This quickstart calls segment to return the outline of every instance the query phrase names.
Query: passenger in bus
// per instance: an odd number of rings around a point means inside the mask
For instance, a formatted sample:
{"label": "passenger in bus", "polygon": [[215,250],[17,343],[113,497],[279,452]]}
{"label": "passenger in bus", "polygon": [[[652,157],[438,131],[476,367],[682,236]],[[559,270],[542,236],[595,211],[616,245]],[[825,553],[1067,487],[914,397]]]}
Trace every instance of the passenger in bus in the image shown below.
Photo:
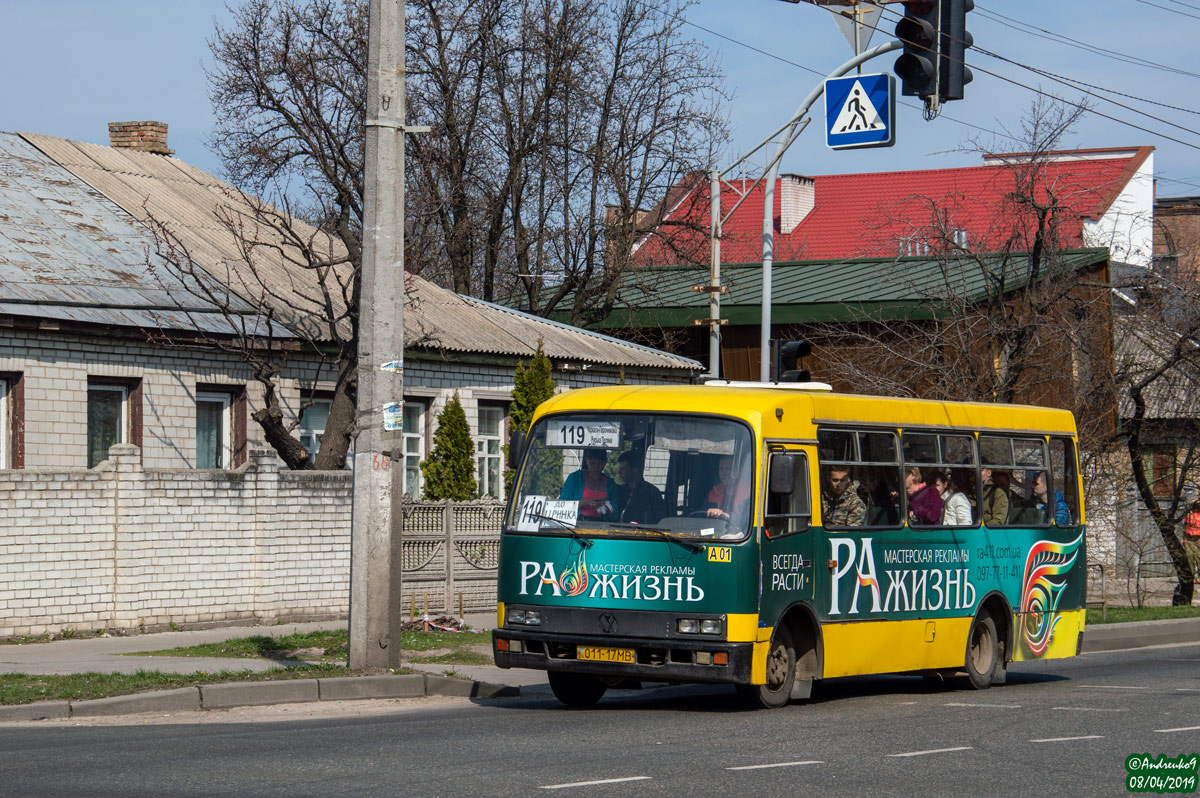
{"label": "passenger in bus", "polygon": [[971,503],[952,474],[947,475],[944,471],[938,470],[933,473],[933,483],[943,501],[941,525],[946,526],[969,526],[973,523]]}
{"label": "passenger in bus", "polygon": [[618,456],[618,476],[623,484],[618,486],[618,496],[619,520],[626,523],[637,524],[650,524],[658,522],[666,513],[665,502],[661,492],[653,485],[643,479],[644,457],[640,452],[629,450]]}
{"label": "passenger in bus", "polygon": [[583,463],[580,469],[568,475],[560,492],[559,499],[579,502],[579,516],[586,519],[597,520],[615,517],[618,499],[616,482],[603,473],[608,458],[604,449],[585,449],[583,456]]}
{"label": "passenger in bus", "polygon": [[707,498],[707,517],[731,519],[735,516],[745,518],[751,496],[750,485],[743,475],[735,472],[733,456],[725,455],[718,459],[718,482],[709,492]]}
{"label": "passenger in bus", "polygon": [[857,485],[852,478],[850,468],[846,466],[830,466],[821,493],[823,524],[827,527],[857,527],[866,525],[867,513],[866,504],[858,494]]}
{"label": "passenger in bus", "polygon": [[917,466],[911,466],[906,469],[905,484],[908,502],[908,518],[910,524],[923,525],[936,525],[941,522],[943,505],[943,500],[937,489],[931,482],[935,469],[929,469],[927,477]]}
{"label": "passenger in bus", "polygon": [[900,523],[899,500],[899,493],[889,482],[884,472],[895,472],[894,467],[864,466],[860,468],[861,480],[857,492],[867,505],[867,526],[896,526]]}
{"label": "passenger in bus", "polygon": [[[1046,472],[1040,471],[1034,475],[1032,482],[1032,490],[1034,498],[1034,506],[1042,520],[1047,518],[1047,507],[1049,496],[1048,482]],[[1061,492],[1056,489],[1053,491],[1054,503],[1053,515],[1056,525],[1067,526],[1072,523],[1071,513],[1065,498]]]}
{"label": "passenger in bus", "polygon": [[983,485],[982,504],[981,510],[983,522],[986,526],[1002,525],[1007,523],[1011,504],[1009,489],[1010,475],[1007,471],[982,468]]}

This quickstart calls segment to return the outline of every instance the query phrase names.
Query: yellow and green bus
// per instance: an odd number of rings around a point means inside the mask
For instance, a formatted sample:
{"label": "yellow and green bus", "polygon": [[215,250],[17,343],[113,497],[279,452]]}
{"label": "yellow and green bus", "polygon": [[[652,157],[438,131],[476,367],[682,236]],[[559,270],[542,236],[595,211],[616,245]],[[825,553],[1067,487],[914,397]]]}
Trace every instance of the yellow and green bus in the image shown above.
{"label": "yellow and green bus", "polygon": [[644,682],[733,684],[753,706],[776,707],[806,697],[819,679],[865,674],[912,673],[942,678],[961,673],[978,690],[1004,682],[1008,662],[1074,656],[1082,644],[1086,585],[1085,522],[1073,416],[1067,411],[1025,406],[944,402],[836,394],[823,384],[710,384],[691,386],[619,386],[568,391],[541,405],[528,432],[515,434],[509,453],[516,471],[501,536],[494,656],[497,666],[545,669],[555,696],[569,705],[591,705],[611,686]]}

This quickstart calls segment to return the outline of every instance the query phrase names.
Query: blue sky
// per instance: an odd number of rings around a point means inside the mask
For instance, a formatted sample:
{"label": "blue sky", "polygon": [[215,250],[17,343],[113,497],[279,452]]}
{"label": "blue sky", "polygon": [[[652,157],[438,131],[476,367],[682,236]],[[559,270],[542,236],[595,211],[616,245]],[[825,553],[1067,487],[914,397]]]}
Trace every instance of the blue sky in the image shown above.
{"label": "blue sky", "polygon": [[[967,56],[976,73],[964,100],[947,104],[940,119],[925,123],[915,105],[899,106],[895,148],[830,152],[824,145],[820,115],[785,156],[784,171],[819,174],[965,166],[980,163],[977,154],[957,151],[975,137],[990,145],[1004,129],[1016,131],[1035,94],[984,71],[1075,100],[1082,94],[1017,65],[1029,66],[1130,95],[1113,99],[1161,119],[1153,119],[1108,103],[1096,102],[1096,109],[1147,131],[1091,114],[1067,142],[1080,147],[1155,145],[1159,196],[1200,195],[1200,131],[1197,97],[1200,66],[1191,67],[1200,37],[1200,0],[978,0],[967,25],[979,47],[1016,63],[1009,63],[977,51]],[[154,119],[170,124],[170,144],[181,158],[208,171],[221,169],[203,142],[212,122],[203,69],[209,60],[206,43],[215,24],[229,19],[224,0],[0,0],[0,130],[36,132],[107,144],[107,121]],[[716,34],[690,26],[687,33],[717,49],[733,99],[727,106],[735,135],[731,156],[753,145],[783,123],[819,79],[851,56],[851,50],[824,8],[775,0],[702,0],[686,12],[687,20]],[[1126,62],[1051,40],[1055,34],[1124,56]],[[868,65],[866,71],[890,71],[894,54]],[[884,21],[872,44],[886,41],[895,23]],[[1044,29],[1040,36],[1017,23]]]}

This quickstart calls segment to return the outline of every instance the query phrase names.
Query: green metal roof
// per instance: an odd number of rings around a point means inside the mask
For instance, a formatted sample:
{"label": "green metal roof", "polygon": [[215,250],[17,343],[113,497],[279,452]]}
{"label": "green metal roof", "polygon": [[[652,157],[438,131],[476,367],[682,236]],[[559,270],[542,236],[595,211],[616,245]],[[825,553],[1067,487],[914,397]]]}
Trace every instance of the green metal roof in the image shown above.
{"label": "green metal roof", "polygon": [[[856,259],[841,261],[788,261],[775,263],[772,272],[773,324],[836,322],[930,318],[936,314],[940,301],[953,296],[977,302],[987,296],[986,280],[999,281],[1002,276],[1009,290],[1018,287],[1028,277],[1029,259],[1026,253],[980,255],[981,262],[969,257],[941,258],[918,257],[882,259]],[[709,294],[690,290],[692,286],[709,283],[708,266],[670,266],[633,267],[624,275],[612,314],[598,324],[598,328],[691,326],[693,320],[708,317]],[[721,316],[732,324],[759,324],[761,312],[762,263],[723,264],[720,282],[730,290],[721,297]],[[1082,248],[1060,251],[1048,276],[1070,273],[1109,262],[1108,248]]]}

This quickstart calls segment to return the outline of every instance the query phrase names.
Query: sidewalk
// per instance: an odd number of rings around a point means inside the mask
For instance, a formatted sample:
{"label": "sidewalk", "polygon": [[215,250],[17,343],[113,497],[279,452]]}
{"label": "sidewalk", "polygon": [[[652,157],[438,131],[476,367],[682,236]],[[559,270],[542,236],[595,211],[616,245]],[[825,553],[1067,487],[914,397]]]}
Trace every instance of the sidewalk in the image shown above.
{"label": "sidewalk", "polygon": [[[222,684],[75,702],[60,701],[0,707],[0,722],[55,717],[196,709],[355,698],[387,698],[447,695],[482,698],[549,693],[545,671],[457,665],[402,663],[421,675],[359,677]],[[345,628],[345,621],[259,626],[244,626],[11,645],[0,645],[0,673],[55,674],[152,670],[180,673],[250,670],[258,671],[300,663],[288,660],[130,656],[138,652],[173,648],[257,635],[281,636],[313,630]],[[1089,626],[1085,634],[1084,653],[1116,650],[1171,643],[1200,642],[1200,618]],[[472,629],[492,630],[494,614],[468,614],[465,621]],[[466,679],[449,679],[442,675],[450,669]],[[490,634],[478,637],[490,643]]]}

